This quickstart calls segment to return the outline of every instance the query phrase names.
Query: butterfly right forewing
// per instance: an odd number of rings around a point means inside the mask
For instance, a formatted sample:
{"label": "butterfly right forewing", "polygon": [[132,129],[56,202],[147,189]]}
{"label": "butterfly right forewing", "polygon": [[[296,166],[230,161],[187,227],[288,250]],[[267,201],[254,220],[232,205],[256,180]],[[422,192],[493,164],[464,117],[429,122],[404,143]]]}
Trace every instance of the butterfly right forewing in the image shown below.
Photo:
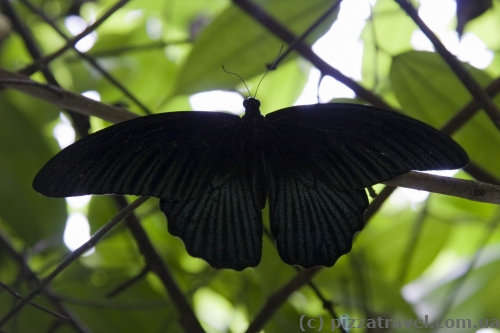
{"label": "butterfly right forewing", "polygon": [[444,170],[464,167],[468,161],[468,157],[464,150],[448,136],[419,121],[394,112],[373,107],[354,104],[333,103],[290,107],[268,114],[266,120],[275,138],[274,143],[275,149],[286,163],[295,165],[297,168],[306,167],[336,189],[350,190],[363,188],[392,179],[411,170]]}
{"label": "butterfly right forewing", "polygon": [[90,194],[129,194],[151,196],[172,200],[186,200],[200,194],[211,180],[215,170],[219,169],[222,162],[215,156],[222,156],[217,146],[227,133],[231,133],[242,121],[238,116],[219,112],[215,113],[199,112],[173,112],[142,117],[114,125],[82,139],[63,150],[49,161],[36,176],[32,186],[39,192],[50,197],[63,197]]}

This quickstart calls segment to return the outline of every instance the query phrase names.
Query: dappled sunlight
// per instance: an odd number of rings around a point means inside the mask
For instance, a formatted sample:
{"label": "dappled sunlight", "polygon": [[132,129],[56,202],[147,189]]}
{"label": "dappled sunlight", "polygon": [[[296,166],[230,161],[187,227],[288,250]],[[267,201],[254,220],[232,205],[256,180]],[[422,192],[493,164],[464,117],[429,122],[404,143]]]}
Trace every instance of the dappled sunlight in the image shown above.
{"label": "dappled sunlight", "polygon": [[70,121],[66,115],[60,112],[60,122],[55,126],[53,130],[53,134],[57,141],[61,149],[66,147],[75,142],[75,131]]}
{"label": "dappled sunlight", "polygon": [[[79,34],[85,30],[88,26],[86,21],[79,16],[74,15],[72,16],[68,16],[65,20],[65,25],[72,35],[75,36]],[[82,52],[86,52],[90,50],[93,46],[97,39],[97,32],[94,31],[89,34],[76,43],[75,47],[78,51]]]}
{"label": "dappled sunlight", "polygon": [[[457,32],[450,29],[450,25],[454,17],[456,10],[456,2],[452,0],[444,0],[440,1],[428,0],[421,0],[421,5],[419,9],[419,15],[429,28],[439,37],[441,41],[449,51],[457,56],[459,60],[470,63],[472,66],[483,69],[489,66],[493,60],[494,56],[493,51],[487,49],[485,43],[472,33],[468,32],[463,35],[460,40]],[[415,50],[428,51],[434,51],[434,47],[428,38],[417,28],[413,34],[411,40],[411,44]]]}
{"label": "dappled sunlight", "polygon": [[240,94],[233,92],[217,90],[218,91],[213,91],[205,92],[194,94],[189,97],[189,101],[191,106],[193,110],[198,111],[227,111],[236,114],[244,114],[243,102],[243,98]]}
{"label": "dappled sunlight", "polygon": [[86,207],[89,203],[92,197],[91,195],[83,195],[85,196],[81,196],[69,197],[65,198],[68,205],[72,210],[77,210]]}
{"label": "dappled sunlight", "polygon": [[[90,239],[90,227],[87,218],[84,214],[80,213],[71,213],[68,217],[64,234],[63,239],[65,244],[69,250],[73,251],[81,246]],[[87,251],[84,255],[88,255],[94,252],[93,247],[91,250]]]}

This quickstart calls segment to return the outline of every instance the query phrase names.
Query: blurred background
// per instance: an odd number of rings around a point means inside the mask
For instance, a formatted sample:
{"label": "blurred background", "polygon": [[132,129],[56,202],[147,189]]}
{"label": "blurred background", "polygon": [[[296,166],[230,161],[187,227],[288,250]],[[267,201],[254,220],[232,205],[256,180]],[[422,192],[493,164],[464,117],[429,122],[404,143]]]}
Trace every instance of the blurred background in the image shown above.
{"label": "blurred background", "polygon": [[[104,103],[127,109],[140,115],[181,110],[225,111],[242,115],[247,90],[238,78],[223,72],[221,66],[242,76],[252,93],[283,45],[289,46],[238,5],[228,0],[144,0],[140,1],[80,0],[7,0],[0,4],[0,66],[4,71],[26,73],[35,81],[60,85],[64,89]],[[263,324],[261,332],[299,332],[300,317],[330,319],[343,316],[347,318],[438,319],[471,319],[471,328],[391,328],[382,331],[476,332],[485,333],[500,332],[500,234],[498,227],[500,212],[497,206],[419,191],[397,188],[356,237],[352,251],[330,268],[321,269],[306,285],[292,293]],[[30,188],[33,177],[49,158],[87,132],[92,133],[111,124],[99,118],[76,116],[8,86],[0,95],[0,282],[25,295],[70,253],[85,242],[120,210],[111,197],[45,198]],[[413,21],[394,0],[343,0],[304,40],[320,58],[371,94],[397,109],[436,128],[441,128],[473,99],[471,95]],[[129,230],[122,224],[55,279],[48,294],[37,297],[36,302],[57,312],[63,307],[77,318],[71,325],[29,306],[2,327],[0,332],[182,332],[177,310],[159,278],[149,270]],[[272,240],[265,236],[261,265],[241,272],[212,269],[205,261],[188,256],[181,240],[170,235],[155,198],[136,210],[136,215],[206,332],[244,332],[273,294],[298,275],[296,269],[281,262]],[[500,1],[414,0],[419,16],[478,81],[493,96],[499,91],[500,61]],[[293,51],[262,82],[257,94],[263,114],[288,106],[336,101],[375,104],[313,65],[310,59]],[[500,134],[482,109],[464,121],[452,136],[466,149],[474,166],[464,171],[453,170],[441,174],[500,183]],[[252,0],[298,38],[336,3],[324,0]],[[98,27],[39,72],[25,71],[35,59],[53,53],[98,20],[118,2],[119,6]],[[0,318],[17,303],[11,294],[0,288]],[[105,296],[127,281],[135,282],[113,297]],[[367,328],[357,332],[377,332],[383,329]],[[267,207],[263,213],[267,225]]]}

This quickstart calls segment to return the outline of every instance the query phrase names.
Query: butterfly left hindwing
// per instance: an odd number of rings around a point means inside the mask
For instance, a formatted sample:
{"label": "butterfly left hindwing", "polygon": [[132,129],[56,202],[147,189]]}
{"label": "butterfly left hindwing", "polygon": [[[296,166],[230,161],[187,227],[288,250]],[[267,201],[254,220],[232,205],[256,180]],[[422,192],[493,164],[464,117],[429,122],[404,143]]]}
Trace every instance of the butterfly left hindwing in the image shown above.
{"label": "butterfly left hindwing", "polygon": [[262,210],[266,195],[264,175],[260,158],[260,154],[251,143],[244,131],[239,129],[219,141],[216,154],[211,158],[217,159],[219,167],[215,172],[209,184],[200,195],[185,201],[178,201],[160,200],[160,207],[167,217],[169,232],[173,235],[180,237],[183,241],[189,254],[193,256],[202,258],[215,268],[231,268],[237,270],[257,266],[261,258],[263,229],[262,222]]}

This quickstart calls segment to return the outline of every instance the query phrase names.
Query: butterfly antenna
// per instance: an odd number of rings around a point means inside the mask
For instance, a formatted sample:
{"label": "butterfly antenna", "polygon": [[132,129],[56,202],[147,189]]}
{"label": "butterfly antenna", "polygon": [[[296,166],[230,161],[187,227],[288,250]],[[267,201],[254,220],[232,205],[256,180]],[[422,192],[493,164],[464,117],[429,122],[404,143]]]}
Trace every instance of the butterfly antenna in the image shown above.
{"label": "butterfly antenna", "polygon": [[254,95],[254,98],[256,98],[257,93],[261,83],[268,73],[275,68],[275,66],[282,52],[284,45],[282,45],[278,54],[271,66],[270,66],[259,82],[257,86],[256,91]]}
{"label": "butterfly antenna", "polygon": [[222,69],[225,70],[223,71],[229,74],[235,75],[240,78],[240,79],[245,86],[250,96],[252,97],[251,93],[248,87],[243,79],[239,74],[232,72],[226,70],[224,66],[225,65],[222,65]]}

